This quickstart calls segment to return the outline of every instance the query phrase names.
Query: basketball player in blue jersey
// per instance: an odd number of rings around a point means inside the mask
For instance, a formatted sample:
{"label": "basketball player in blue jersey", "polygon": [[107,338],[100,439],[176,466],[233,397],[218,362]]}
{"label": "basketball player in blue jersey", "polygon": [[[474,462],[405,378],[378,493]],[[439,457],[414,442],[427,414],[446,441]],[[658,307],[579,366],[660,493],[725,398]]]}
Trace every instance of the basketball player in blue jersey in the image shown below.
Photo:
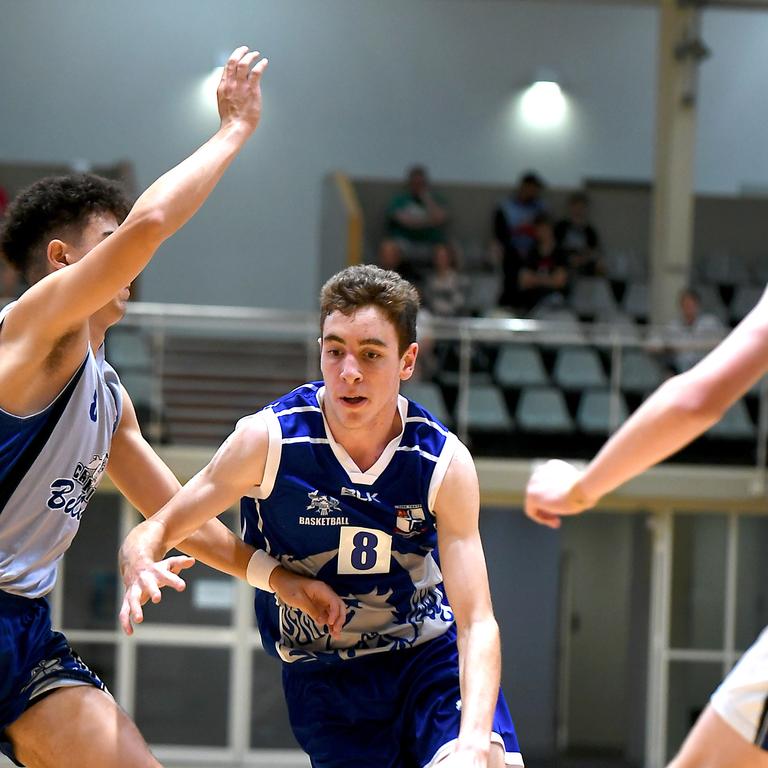
{"label": "basketball player in blue jersey", "polygon": [[[249,582],[259,587],[254,603],[265,649],[282,660],[284,690],[294,734],[316,768],[383,766],[406,768],[497,768],[523,765],[510,714],[499,690],[500,645],[478,528],[479,490],[472,458],[466,448],[425,409],[399,395],[399,383],[411,377],[417,357],[416,328],[418,297],[413,287],[394,273],[369,265],[346,268],[327,282],[321,291],[321,382],[307,383],[242,421],[207,466],[153,518],[134,529],[120,550],[127,587],[121,617],[125,629],[142,616],[141,603],[146,581],[167,550],[241,497],[244,539],[257,548],[249,566]],[[297,573],[323,579],[345,600],[345,619],[328,629],[272,594],[274,569],[278,563]]]}
{"label": "basketball player in blue jersey", "polygon": [[[267,63],[245,47],[237,49],[227,63],[218,92],[221,127],[204,146],[153,184],[130,209],[115,185],[92,175],[46,179],[30,187],[8,211],[1,242],[4,255],[23,272],[32,287],[0,313],[0,748],[18,764],[38,768],[152,768],[159,767],[136,728],[60,634],[51,630],[47,593],[53,588],[58,561],[73,539],[87,504],[105,471],[143,515],[154,513],[180,488],[178,482],[142,438],[132,403],[102,353],[105,330],[123,317],[130,286],[161,243],[192,217],[258,124],[261,112],[260,80]],[[184,545],[185,550],[227,572],[244,577],[253,550],[214,520]],[[343,607],[329,588],[280,568],[272,579],[285,600],[302,607],[322,622],[329,605]],[[152,581],[182,588],[176,572],[194,562],[189,557],[174,557],[159,565]]]}
{"label": "basketball player in blue jersey", "polygon": [[[677,451],[707,430],[768,371],[768,294],[767,290],[756,306],[722,343],[693,368],[668,380],[649,398],[611,438],[583,472],[562,461],[547,462],[534,472],[527,489],[526,512],[533,520],[553,528],[560,527],[562,516],[577,514],[597,504],[604,495]],[[768,768],[768,631],[767,627],[717,689],[669,768]]]}

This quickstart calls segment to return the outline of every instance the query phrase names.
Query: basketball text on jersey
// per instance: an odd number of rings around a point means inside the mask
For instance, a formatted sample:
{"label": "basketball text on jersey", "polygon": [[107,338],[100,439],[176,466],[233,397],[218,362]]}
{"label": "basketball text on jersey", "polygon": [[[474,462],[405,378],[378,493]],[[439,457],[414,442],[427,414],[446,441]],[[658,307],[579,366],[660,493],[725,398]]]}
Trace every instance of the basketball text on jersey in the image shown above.
{"label": "basketball text on jersey", "polygon": [[103,455],[95,454],[87,464],[78,461],[71,478],[61,477],[53,481],[50,486],[50,495],[47,501],[48,509],[61,511],[74,519],[80,520],[89,501],[95,492],[108,462],[109,455],[106,451]]}

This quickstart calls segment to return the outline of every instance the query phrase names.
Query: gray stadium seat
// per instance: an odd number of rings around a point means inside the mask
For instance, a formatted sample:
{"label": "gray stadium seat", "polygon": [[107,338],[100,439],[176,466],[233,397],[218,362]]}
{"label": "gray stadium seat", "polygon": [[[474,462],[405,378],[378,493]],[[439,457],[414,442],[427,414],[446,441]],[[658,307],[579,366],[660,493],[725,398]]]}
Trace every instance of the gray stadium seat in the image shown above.
{"label": "gray stadium seat", "polygon": [[628,285],[622,301],[622,307],[625,313],[636,319],[649,316],[649,303],[648,284],[644,282],[633,282]]}
{"label": "gray stadium seat", "polygon": [[622,351],[621,364],[621,387],[623,391],[637,393],[647,393],[657,388],[666,378],[665,371],[657,360],[640,349],[626,349]]}
{"label": "gray stadium seat", "polygon": [[618,336],[625,341],[639,341],[642,337],[641,329],[631,316],[619,310],[612,312],[598,314],[595,318],[593,326],[589,330],[589,337],[591,342],[595,344],[605,344],[611,342],[614,336]]}
{"label": "gray stadium seat", "polygon": [[401,384],[401,393],[409,399],[414,401],[428,410],[440,421],[445,424],[450,424],[452,421],[447,411],[440,388],[435,384],[431,382],[409,380]]}
{"label": "gray stadium seat", "polygon": [[702,281],[706,283],[736,285],[744,285],[749,283],[750,279],[749,271],[742,257],[737,254],[722,252],[708,252],[700,256],[695,260],[694,267],[695,273],[701,276]]}
{"label": "gray stadium seat", "polygon": [[623,396],[618,395],[618,420],[616,424],[611,424],[611,393],[609,389],[587,390],[582,396],[577,410],[576,419],[578,428],[585,433],[594,434],[607,434],[622,423],[627,418],[628,412]]}
{"label": "gray stadium seat", "polygon": [[470,429],[483,430],[511,430],[513,425],[512,420],[508,413],[504,399],[498,389],[492,385],[479,385],[470,387],[468,402],[468,425]]}
{"label": "gray stadium seat", "polygon": [[723,418],[718,421],[705,435],[712,438],[733,439],[753,439],[755,435],[755,429],[746,406],[743,400],[739,400],[724,414]]}
{"label": "gray stadium seat", "polygon": [[617,305],[608,281],[602,277],[580,277],[573,284],[568,301],[571,308],[579,315],[587,315],[592,316],[617,311]]}
{"label": "gray stadium seat", "polygon": [[559,350],[555,363],[553,374],[554,381],[562,388],[568,390],[578,390],[590,387],[601,387],[607,385],[607,380],[597,352],[591,347],[566,347]]}
{"label": "gray stadium seat", "polygon": [[573,431],[574,427],[562,393],[559,389],[552,387],[530,387],[523,390],[517,404],[515,419],[516,424],[523,430],[533,432],[546,432],[569,433]]}
{"label": "gray stadium seat", "polygon": [[612,279],[624,282],[643,281],[647,278],[647,258],[633,250],[609,250],[605,255],[605,260],[608,276]]}
{"label": "gray stadium seat", "polygon": [[496,360],[494,372],[496,381],[502,386],[519,388],[532,385],[544,385],[548,383],[548,378],[540,354],[536,348],[530,345],[513,344],[502,347]]}
{"label": "gray stadium seat", "polygon": [[470,313],[474,312],[483,315],[497,306],[501,284],[500,276],[491,272],[475,272],[468,275],[469,279],[469,286],[467,294],[466,307]]}
{"label": "gray stadium seat", "polygon": [[539,339],[542,344],[549,346],[558,345],[565,342],[586,342],[586,335],[578,318],[573,311],[565,307],[556,308],[544,306],[538,306],[531,312],[531,318],[543,322],[552,324],[552,329],[546,331]]}

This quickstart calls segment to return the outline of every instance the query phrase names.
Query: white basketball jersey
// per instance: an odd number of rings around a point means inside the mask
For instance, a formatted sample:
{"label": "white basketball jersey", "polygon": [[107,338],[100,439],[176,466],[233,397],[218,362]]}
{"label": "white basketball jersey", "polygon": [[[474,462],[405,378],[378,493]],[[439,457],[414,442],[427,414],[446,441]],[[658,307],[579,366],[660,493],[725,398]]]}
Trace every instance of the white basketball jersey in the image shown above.
{"label": "white basketball jersey", "polygon": [[[0,410],[0,590],[31,598],[43,596],[54,587],[58,562],[75,536],[83,513],[107,465],[112,437],[120,418],[122,401],[119,377],[104,359],[102,346],[95,355],[90,348],[83,362],[68,383],[51,404],[36,414],[20,417]],[[14,305],[9,304],[0,311],[0,325]]]}

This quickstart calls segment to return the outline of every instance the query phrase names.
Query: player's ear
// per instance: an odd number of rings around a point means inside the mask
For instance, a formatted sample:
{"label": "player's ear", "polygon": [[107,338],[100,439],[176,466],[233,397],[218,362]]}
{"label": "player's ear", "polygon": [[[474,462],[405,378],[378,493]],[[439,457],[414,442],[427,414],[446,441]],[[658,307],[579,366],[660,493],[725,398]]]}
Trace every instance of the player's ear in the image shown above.
{"label": "player's ear", "polygon": [[68,247],[66,243],[59,239],[54,239],[49,242],[46,253],[46,268],[47,272],[52,272],[64,267],[71,263],[70,257],[68,253]]}
{"label": "player's ear", "polygon": [[418,355],[419,347],[417,342],[412,342],[401,357],[401,362],[400,379],[403,381],[410,379],[413,375],[415,364]]}

